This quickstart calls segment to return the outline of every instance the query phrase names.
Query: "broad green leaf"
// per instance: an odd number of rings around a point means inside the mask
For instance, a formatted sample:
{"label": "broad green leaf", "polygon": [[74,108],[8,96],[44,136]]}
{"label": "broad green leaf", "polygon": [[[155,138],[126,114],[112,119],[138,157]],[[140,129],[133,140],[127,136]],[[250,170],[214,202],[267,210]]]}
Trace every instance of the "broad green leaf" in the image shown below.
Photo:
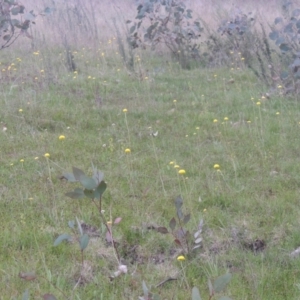
{"label": "broad green leaf", "polygon": [[199,290],[197,287],[193,287],[192,292],[192,300],[201,300],[201,298]]}
{"label": "broad green leaf", "polygon": [[94,199],[95,197],[94,198],[95,191],[86,189],[83,190],[84,194],[87,198]]}
{"label": "broad green leaf", "polygon": [[284,43],[279,46],[279,47],[281,51],[286,52],[290,50],[291,50],[291,49],[288,44]]}
{"label": "broad green leaf", "polygon": [[57,300],[57,299],[54,295],[50,294],[44,294],[43,297],[44,300]]}
{"label": "broad green leaf", "polygon": [[107,187],[106,183],[103,181],[101,181],[100,184],[99,184],[94,192],[94,198],[99,200],[100,199],[102,195],[105,191]]}
{"label": "broad green leaf", "polygon": [[65,195],[73,199],[79,199],[84,197],[84,191],[82,189],[78,188],[77,187],[74,191],[66,193]]}
{"label": "broad green leaf", "polygon": [[22,9],[21,10],[21,6],[17,6],[13,8],[12,8],[10,12],[11,12],[12,15],[16,15],[20,13],[21,13]]}
{"label": "broad green leaf", "polygon": [[278,39],[279,35],[277,31],[273,31],[269,34],[269,38],[272,40],[274,40]]}
{"label": "broad green leaf", "polygon": [[148,298],[149,291],[145,282],[143,280],[142,285],[144,296],[144,298]]}
{"label": "broad green leaf", "polygon": [[3,36],[3,40],[7,41],[8,40],[12,37],[10,36],[12,35],[8,34]]}
{"label": "broad green leaf", "polygon": [[292,12],[292,16],[294,17],[298,17],[300,14],[300,9],[296,9]]}
{"label": "broad green leaf", "polygon": [[86,250],[84,249],[88,246],[89,240],[89,236],[87,234],[83,234],[80,238],[79,240],[80,244],[81,251]]}
{"label": "broad green leaf", "polygon": [[173,232],[176,226],[176,220],[174,217],[170,220],[169,225],[170,228]]}
{"label": "broad green leaf", "polygon": [[45,14],[50,14],[55,11],[55,8],[46,7],[44,11]]}
{"label": "broad green leaf", "polygon": [[26,290],[25,291],[22,296],[22,300],[29,300],[29,290],[28,289]]}
{"label": "broad green leaf", "polygon": [[91,190],[95,189],[97,186],[97,185],[96,181],[92,178],[89,177],[85,175],[81,175],[79,180],[80,182],[86,189]]}
{"label": "broad green leaf", "polygon": [[73,169],[73,174],[76,180],[79,181],[80,181],[80,177],[86,174],[82,171],[82,170],[75,167],[71,168]]}
{"label": "broad green leaf", "polygon": [[289,73],[286,71],[284,71],[280,73],[280,78],[283,80],[288,78],[289,77]]}
{"label": "broad green leaf", "polygon": [[178,212],[179,208],[180,209],[183,204],[183,200],[181,196],[179,195],[175,200],[175,206]]}
{"label": "broad green leaf", "polygon": [[16,19],[12,19],[11,22],[13,26],[19,25],[20,23],[20,21]]}
{"label": "broad green leaf", "polygon": [[183,209],[179,208],[177,210],[177,215],[180,220],[182,220],[183,219],[183,215],[182,210]]}
{"label": "broad green leaf", "polygon": [[61,178],[61,179],[65,179],[70,182],[76,182],[77,180],[76,181],[75,177],[73,173],[64,173]]}
{"label": "broad green leaf", "polygon": [[191,216],[190,212],[189,214],[185,215],[183,219],[183,224],[185,224],[189,222]]}
{"label": "broad green leaf", "polygon": [[78,229],[80,236],[84,235],[83,234],[83,232],[82,228],[81,223],[78,219],[77,216],[76,218]]}
{"label": "broad green leaf", "polygon": [[63,234],[57,237],[57,238],[54,243],[54,246],[58,246],[59,244],[65,240],[70,241],[72,237],[68,234],[64,233],[66,234]]}
{"label": "broad green leaf", "polygon": [[69,221],[68,222],[68,226],[73,229],[75,228],[75,221],[73,220]]}
{"label": "broad green leaf", "polygon": [[227,285],[230,281],[232,277],[232,274],[228,273],[218,277],[214,282],[213,286],[214,288],[214,292],[216,292],[218,293],[222,291],[226,288]]}
{"label": "broad green leaf", "polygon": [[104,177],[104,173],[96,169],[94,169],[93,174],[93,179],[96,181],[97,185],[102,181],[103,181]]}
{"label": "broad green leaf", "polygon": [[157,232],[164,234],[165,234],[169,233],[167,228],[165,227],[159,227],[155,230],[157,230]]}
{"label": "broad green leaf", "polygon": [[130,29],[129,33],[130,32],[131,35],[135,30],[136,28],[136,25],[133,25]]}

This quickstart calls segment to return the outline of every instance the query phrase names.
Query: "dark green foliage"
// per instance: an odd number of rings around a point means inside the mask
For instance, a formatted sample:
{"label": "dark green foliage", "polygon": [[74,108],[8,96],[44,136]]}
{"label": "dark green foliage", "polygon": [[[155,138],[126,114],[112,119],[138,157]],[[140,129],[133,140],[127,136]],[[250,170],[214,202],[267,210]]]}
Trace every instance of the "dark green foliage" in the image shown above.
{"label": "dark green foliage", "polygon": [[[33,25],[36,15],[31,11],[25,14],[25,7],[17,2],[12,0],[10,1],[6,1],[0,1],[0,37],[2,40],[0,47],[1,50],[8,47],[15,42],[16,39],[23,34],[29,38],[32,38],[27,31],[32,23]],[[16,19],[17,15],[21,15],[20,19]]]}
{"label": "dark green foliage", "polygon": [[157,232],[164,234],[172,234],[174,238],[174,243],[182,248],[185,253],[189,253],[193,250],[201,247],[202,240],[201,236],[203,224],[203,220],[201,220],[198,226],[197,230],[194,234],[194,236],[191,235],[190,232],[183,227],[185,225],[190,221],[191,214],[189,213],[184,215],[182,211],[183,200],[181,196],[179,196],[175,199],[174,203],[176,210],[177,222],[175,216],[169,221],[169,225],[170,231],[165,227],[157,227]]}
{"label": "dark green foliage", "polygon": [[[208,281],[209,295],[209,299],[211,299],[214,297],[215,293],[219,293],[223,291],[231,280],[232,276],[232,274],[228,273],[225,274],[220,276],[215,279],[213,283],[212,283],[210,279]],[[202,299],[200,295],[200,293],[197,287],[193,287],[192,292],[192,300],[200,300]],[[226,296],[222,296],[219,300],[232,300],[232,299]]]}
{"label": "dark green foliage", "polygon": [[174,59],[178,61],[183,68],[190,68],[191,59],[192,60],[200,58],[199,51],[199,45],[198,40],[203,29],[200,24],[200,20],[193,20],[192,14],[192,10],[187,8],[183,1],[172,0],[168,1],[162,0],[148,0],[143,3],[138,5],[135,21],[126,21],[130,26],[129,32],[130,34],[130,44],[133,49],[140,47],[141,48],[149,46],[154,50],[160,45],[166,46],[170,51]]}
{"label": "dark green foliage", "polygon": [[299,93],[300,89],[300,81],[299,83],[300,75],[300,39],[299,35],[300,25],[300,8],[294,8],[291,2],[285,2],[282,7],[282,12],[283,16],[275,18],[274,23],[271,27],[272,31],[270,32],[269,37],[274,43],[277,48],[281,53],[281,63],[279,69],[279,75],[286,92],[295,93]]}

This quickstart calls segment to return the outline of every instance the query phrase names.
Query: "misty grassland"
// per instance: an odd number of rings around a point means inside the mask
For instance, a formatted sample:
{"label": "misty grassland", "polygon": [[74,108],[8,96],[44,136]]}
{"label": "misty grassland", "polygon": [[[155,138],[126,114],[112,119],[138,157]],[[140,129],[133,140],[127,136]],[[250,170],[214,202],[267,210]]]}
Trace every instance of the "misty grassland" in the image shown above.
{"label": "misty grassland", "polygon": [[[210,299],[207,282],[229,272],[233,275],[230,283],[214,300],[226,295],[233,299],[300,299],[299,258],[292,258],[290,254],[300,246],[299,190],[300,170],[300,114],[298,96],[285,96],[280,87],[267,98],[268,89],[243,63],[241,54],[232,52],[232,65],[212,68],[199,65],[185,71],[165,53],[158,54],[147,50],[136,50],[134,54],[134,71],[125,67],[111,22],[112,31],[96,43],[70,45],[76,67],[76,71],[69,71],[67,50],[59,44],[43,43],[37,28],[36,41],[27,41],[25,37],[9,48],[1,51],[0,119],[1,123],[0,144],[0,210],[1,224],[0,281],[1,299],[21,299],[27,289],[31,299],[41,299],[47,292],[60,299],[136,299],[143,294],[143,280],[151,291],[162,299],[191,299],[193,286],[199,287],[202,299]],[[88,199],[71,199],[64,194],[79,187],[79,183],[69,183],[61,176],[76,166],[92,176],[92,165],[103,171],[107,189],[103,195],[102,206],[106,220],[123,219],[113,227],[114,239],[123,265],[127,266],[129,272],[111,279],[118,266],[113,247],[106,239],[105,228],[93,203]],[[175,200],[180,194],[183,200],[182,211],[192,216],[185,227],[193,234],[202,218],[203,224],[201,247],[187,254],[175,243],[172,235],[156,232],[158,227],[169,227],[169,222],[176,214]],[[77,242],[73,240],[54,247],[54,241],[62,233],[72,233],[67,222],[77,219],[89,229],[90,240],[83,257]],[[26,280],[26,274],[34,274],[34,280]],[[160,285],[165,279],[174,279]],[[185,260],[178,260],[178,256],[184,256]]]}

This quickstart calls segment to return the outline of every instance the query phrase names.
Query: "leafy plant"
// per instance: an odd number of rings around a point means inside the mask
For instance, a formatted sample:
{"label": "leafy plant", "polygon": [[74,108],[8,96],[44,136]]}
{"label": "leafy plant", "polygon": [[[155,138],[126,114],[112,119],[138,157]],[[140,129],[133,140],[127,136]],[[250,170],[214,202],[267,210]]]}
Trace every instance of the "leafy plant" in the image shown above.
{"label": "leafy plant", "polygon": [[[86,248],[88,246],[89,240],[89,236],[85,233],[83,231],[81,224],[77,218],[76,219],[77,223],[77,227],[79,234],[80,235],[76,234],[75,223],[75,221],[73,220],[68,222],[68,226],[72,229],[74,234],[75,240],[77,240],[79,244],[81,252],[81,265],[83,269],[84,263],[84,259],[83,252]],[[72,241],[73,239],[74,238],[70,235],[66,233],[64,233],[57,237],[54,243],[54,246],[57,246],[64,241]]]}
{"label": "leafy plant", "polygon": [[[70,182],[80,182],[83,188],[76,188],[72,191],[65,194],[72,199],[80,199],[86,197],[91,199],[92,203],[96,206],[103,224],[106,229],[106,241],[113,246],[116,257],[118,264],[118,269],[111,278],[116,277],[124,273],[127,273],[127,267],[121,264],[119,255],[114,238],[113,237],[113,232],[112,228],[113,224],[119,224],[123,218],[118,217],[113,221],[107,221],[102,210],[102,196],[105,191],[107,186],[103,179],[104,175],[103,173],[93,166],[93,176],[89,177],[80,169],[73,167],[73,173],[67,173],[63,174],[62,178]],[[81,226],[79,221],[77,219],[78,228],[80,235],[77,239],[79,242],[82,254],[82,258],[83,256],[83,250],[87,247],[89,239],[87,234],[83,233]],[[70,239],[70,236],[67,234],[63,234],[56,239],[55,244],[58,245],[61,241]],[[75,221],[70,221],[68,226],[74,229]],[[83,263],[83,257],[81,262]]]}
{"label": "leafy plant", "polygon": [[299,93],[300,89],[300,38],[299,34],[300,30],[300,9],[298,8],[294,9],[291,2],[285,2],[282,7],[282,16],[275,18],[271,33],[270,32],[269,37],[275,44],[281,52],[282,56],[279,68],[279,75],[287,92],[294,92]]}
{"label": "leafy plant", "polygon": [[199,45],[197,41],[203,29],[200,24],[200,20],[193,20],[192,14],[193,12],[191,9],[187,8],[183,1],[173,0],[148,0],[137,6],[137,14],[134,21],[128,20],[127,23],[131,25],[130,30],[130,43],[132,48],[134,49],[139,47],[144,49],[148,45],[152,49],[156,49],[158,45],[163,45],[167,47],[175,59],[180,63],[183,68],[189,68],[191,59],[195,59],[199,58]]}
{"label": "leafy plant", "polygon": [[139,297],[139,300],[158,300],[161,298],[156,294],[151,293],[150,289],[149,289],[144,281],[142,282],[143,292],[143,296]]}
{"label": "leafy plant", "polygon": [[[210,300],[214,297],[216,293],[219,293],[223,291],[227,286],[230,281],[231,281],[232,275],[231,273],[227,273],[225,274],[220,276],[215,279],[212,284],[210,279],[208,280],[209,296],[209,300]],[[200,295],[199,289],[197,287],[193,287],[192,292],[192,300],[200,300],[202,299]],[[222,296],[219,300],[232,300],[232,299],[226,296]]]}
{"label": "leafy plant", "polygon": [[228,51],[232,51],[239,52],[245,61],[247,61],[251,58],[252,54],[251,53],[253,41],[255,38],[253,30],[255,21],[255,19],[250,11],[248,15],[239,9],[238,9],[233,12],[232,17],[224,19],[220,24],[217,30],[226,41],[223,45],[224,50]]}
{"label": "leafy plant", "polygon": [[183,227],[189,222],[191,215],[190,213],[184,215],[182,210],[183,200],[181,196],[177,196],[174,203],[176,208],[176,218],[174,217],[170,220],[169,225],[170,231],[165,227],[159,227],[155,230],[163,234],[172,234],[174,238],[174,243],[181,247],[185,253],[189,253],[195,249],[201,247],[202,238],[201,236],[203,225],[203,220],[201,220],[198,226],[197,230],[194,234],[194,236],[191,236],[190,232]]}
{"label": "leafy plant", "polygon": [[[0,47],[2,49],[6,48],[13,44],[19,36],[24,35],[28,37],[28,38],[32,38],[28,32],[28,30],[31,24],[35,24],[34,20],[36,16],[33,11],[28,12],[30,13],[25,13],[25,6],[21,4],[14,0],[2,0],[0,3],[0,36],[2,39],[2,44]],[[22,18],[17,18],[18,16],[22,16]]]}

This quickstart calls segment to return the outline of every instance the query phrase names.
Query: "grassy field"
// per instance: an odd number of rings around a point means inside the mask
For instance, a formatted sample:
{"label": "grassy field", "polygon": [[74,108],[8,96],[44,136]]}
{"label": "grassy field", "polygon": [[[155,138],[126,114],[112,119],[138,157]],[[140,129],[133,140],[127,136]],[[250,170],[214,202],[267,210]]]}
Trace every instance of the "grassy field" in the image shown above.
{"label": "grassy field", "polygon": [[[78,47],[73,53],[79,71],[69,72],[66,66],[66,54],[63,49],[44,47],[23,51],[12,47],[1,52],[0,120],[2,125],[0,136],[0,213],[2,224],[0,239],[1,299],[21,299],[25,291],[29,289],[30,299],[40,299],[48,292],[60,299],[137,299],[143,295],[142,281],[161,299],[191,299],[193,286],[199,287],[203,299],[210,299],[207,282],[230,271],[232,278],[225,291],[216,295],[213,299],[226,295],[233,299],[300,299],[300,261],[290,255],[300,245],[299,190],[300,172],[299,139],[300,121],[299,98],[284,96],[280,87],[268,98],[264,96],[268,89],[245,67],[238,53],[233,53],[233,66],[216,69],[198,68],[183,70],[165,57],[146,52],[135,52],[135,72],[128,71],[124,66],[116,44],[116,38],[112,37],[96,47]],[[127,266],[129,272],[114,279],[110,278],[119,267],[112,245],[105,240],[105,230],[95,206],[89,199],[70,199],[64,194],[80,186],[60,178],[63,173],[72,171],[73,165],[92,175],[92,164],[104,172],[107,186],[102,205],[106,220],[123,219],[114,229],[114,239],[123,264]],[[172,235],[158,233],[155,229],[160,226],[168,227],[172,217],[177,216],[174,201],[178,195],[182,196],[184,213],[191,213],[191,220],[185,227],[193,234],[199,222],[203,218],[202,247],[187,254],[174,244]],[[84,251],[83,264],[80,248],[77,242],[64,242],[55,248],[54,241],[61,233],[72,233],[67,221],[77,219],[89,229],[90,239],[88,247]],[[174,280],[158,285],[171,276]],[[181,255],[186,258],[182,262],[176,258]]]}

